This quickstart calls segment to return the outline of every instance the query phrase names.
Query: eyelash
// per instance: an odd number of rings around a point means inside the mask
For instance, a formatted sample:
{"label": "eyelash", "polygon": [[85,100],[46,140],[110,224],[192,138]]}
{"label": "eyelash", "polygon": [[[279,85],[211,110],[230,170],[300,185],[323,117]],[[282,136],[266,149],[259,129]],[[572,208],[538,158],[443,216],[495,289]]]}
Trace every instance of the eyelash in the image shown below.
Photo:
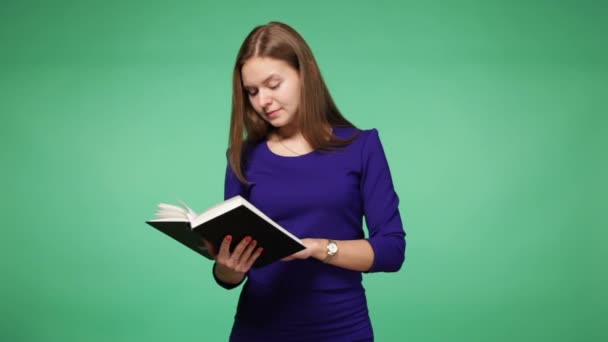
{"label": "eyelash", "polygon": [[[278,88],[281,84],[282,83],[278,83],[277,85],[270,87],[268,87],[272,90],[274,90]],[[248,92],[249,96],[255,96],[257,95],[257,91],[255,92]]]}

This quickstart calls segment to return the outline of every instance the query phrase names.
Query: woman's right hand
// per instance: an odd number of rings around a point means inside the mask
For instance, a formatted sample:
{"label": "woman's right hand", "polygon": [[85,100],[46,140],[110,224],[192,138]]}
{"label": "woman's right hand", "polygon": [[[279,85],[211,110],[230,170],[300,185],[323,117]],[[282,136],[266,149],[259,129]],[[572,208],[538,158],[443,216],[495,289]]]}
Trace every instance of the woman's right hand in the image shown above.
{"label": "woman's right hand", "polygon": [[223,239],[217,254],[211,243],[203,239],[203,241],[211,255],[215,259],[216,263],[215,271],[218,278],[227,283],[239,284],[244,279],[245,275],[263,251],[263,247],[256,248],[257,242],[248,236],[241,240],[231,254],[230,247],[232,240],[232,236],[228,235]]}

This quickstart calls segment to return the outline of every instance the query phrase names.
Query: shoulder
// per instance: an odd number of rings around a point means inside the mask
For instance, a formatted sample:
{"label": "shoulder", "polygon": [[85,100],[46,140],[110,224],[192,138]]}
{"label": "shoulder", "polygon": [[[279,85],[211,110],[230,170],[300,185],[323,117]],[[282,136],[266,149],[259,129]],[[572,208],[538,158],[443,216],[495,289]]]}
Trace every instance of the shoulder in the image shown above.
{"label": "shoulder", "polygon": [[356,146],[362,147],[370,143],[375,144],[377,141],[379,144],[379,131],[375,128],[367,129],[363,129],[348,127],[334,127],[333,132],[336,137],[346,140],[354,137],[352,143]]}
{"label": "shoulder", "polygon": [[250,165],[253,161],[261,158],[264,156],[263,149],[266,143],[265,138],[261,141],[256,142],[248,141],[244,141],[242,146],[241,157],[241,164],[244,171],[246,171]]}

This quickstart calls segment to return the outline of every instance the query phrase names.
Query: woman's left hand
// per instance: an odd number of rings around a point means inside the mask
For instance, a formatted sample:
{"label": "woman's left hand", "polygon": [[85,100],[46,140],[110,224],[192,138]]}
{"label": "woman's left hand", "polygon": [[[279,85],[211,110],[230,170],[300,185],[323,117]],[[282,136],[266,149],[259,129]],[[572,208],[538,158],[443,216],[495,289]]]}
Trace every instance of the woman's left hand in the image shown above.
{"label": "woman's left hand", "polygon": [[318,259],[322,258],[323,253],[324,249],[324,243],[328,240],[320,239],[316,239],[306,238],[301,240],[303,244],[306,248],[303,250],[282,259],[280,261],[289,261],[297,259],[307,259],[313,257]]}

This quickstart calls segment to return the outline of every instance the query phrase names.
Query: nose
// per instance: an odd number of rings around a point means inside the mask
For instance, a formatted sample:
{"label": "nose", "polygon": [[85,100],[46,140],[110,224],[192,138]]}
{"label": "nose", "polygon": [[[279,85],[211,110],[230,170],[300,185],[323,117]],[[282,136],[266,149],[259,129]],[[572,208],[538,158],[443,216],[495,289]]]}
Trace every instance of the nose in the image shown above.
{"label": "nose", "polygon": [[272,102],[272,98],[268,92],[264,90],[260,89],[258,92],[258,103],[260,107],[264,109],[268,107]]}

